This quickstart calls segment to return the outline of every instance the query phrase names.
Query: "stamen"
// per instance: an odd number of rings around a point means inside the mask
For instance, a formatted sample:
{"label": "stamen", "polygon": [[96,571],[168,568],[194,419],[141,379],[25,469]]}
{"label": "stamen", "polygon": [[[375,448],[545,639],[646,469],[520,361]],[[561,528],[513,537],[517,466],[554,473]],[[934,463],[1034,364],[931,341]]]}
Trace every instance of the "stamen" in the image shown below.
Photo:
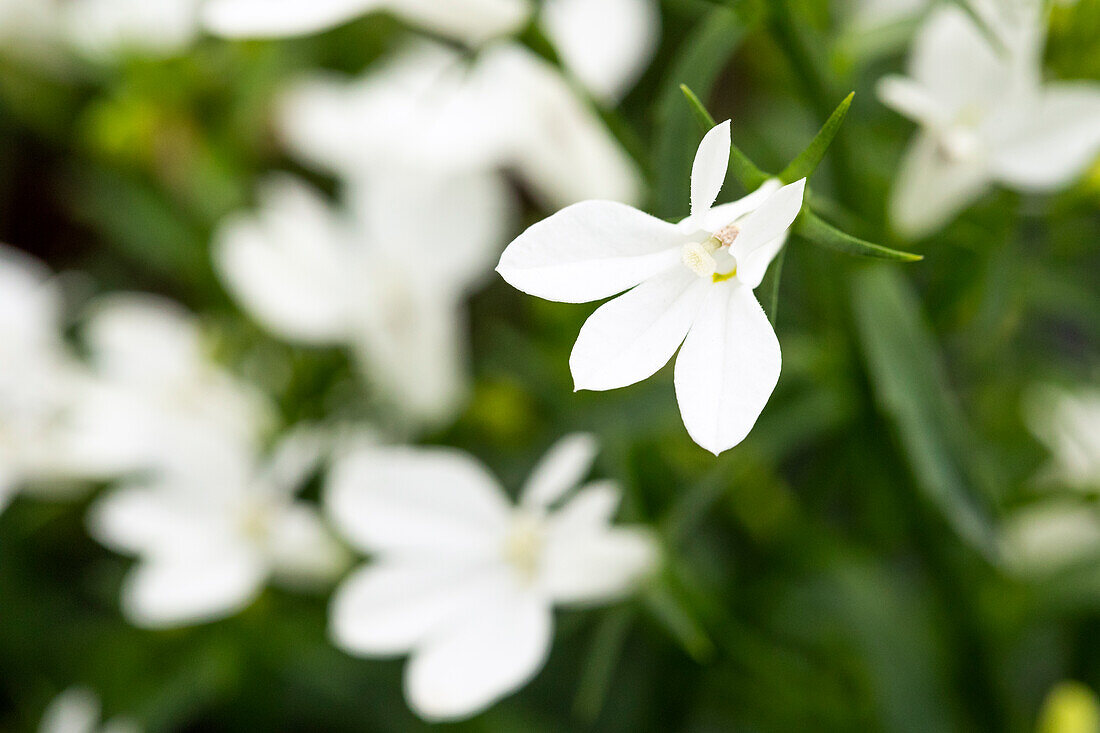
{"label": "stamen", "polygon": [[731,223],[714,233],[713,238],[719,241],[721,245],[727,247],[731,246],[742,229],[736,224]]}
{"label": "stamen", "polygon": [[513,522],[512,527],[504,541],[503,553],[506,560],[525,580],[533,580],[537,574],[543,542],[543,530],[541,521],[536,517],[526,514],[519,514]]}
{"label": "stamen", "polygon": [[707,277],[712,276],[718,266],[711,252],[715,251],[706,246],[710,241],[702,243],[691,243],[684,245],[682,252],[682,261],[685,266],[701,277]]}

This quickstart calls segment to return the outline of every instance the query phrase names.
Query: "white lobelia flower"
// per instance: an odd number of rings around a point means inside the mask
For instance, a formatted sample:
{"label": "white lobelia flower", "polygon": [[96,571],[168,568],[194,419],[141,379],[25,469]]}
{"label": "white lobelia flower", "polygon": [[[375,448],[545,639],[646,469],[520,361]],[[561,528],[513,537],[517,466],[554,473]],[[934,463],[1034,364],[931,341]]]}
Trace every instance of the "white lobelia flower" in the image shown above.
{"label": "white lobelia flower", "polygon": [[999,532],[999,546],[1008,569],[1023,575],[1036,576],[1059,571],[1081,561],[1093,563],[1100,557],[1100,513],[1093,504],[1070,497],[1063,496],[1044,499],[1014,511],[1004,522]]}
{"label": "white lobelia flower", "polygon": [[1100,154],[1100,85],[1093,82],[1041,82],[1040,53],[1042,35],[1039,12],[1021,0],[1016,11],[989,15],[992,31],[1004,47],[999,50],[965,12],[953,6],[937,7],[917,35],[910,60],[908,78],[892,76],[880,81],[878,93],[883,102],[922,126],[904,157],[891,200],[891,219],[900,233],[915,238],[933,233],[997,183],[1025,192],[1047,192],[1070,184]]}
{"label": "white lobelia flower", "polygon": [[1027,424],[1035,435],[1050,451],[1053,458],[1047,477],[1050,481],[1085,492],[1100,492],[1100,390],[1095,387],[1071,390],[1045,385],[1032,391],[1024,405]]}
{"label": "white lobelia flower", "polygon": [[50,704],[44,713],[38,729],[39,733],[139,733],[140,729],[137,724],[127,719],[115,718],[100,725],[101,707],[98,697],[90,690],[80,687],[72,687],[59,694]]}
{"label": "white lobelia flower", "polygon": [[95,374],[109,391],[102,403],[97,422],[100,429],[100,447],[113,461],[127,465],[132,470],[182,470],[195,464],[234,463],[241,445],[257,450],[274,424],[274,407],[258,389],[234,376],[213,359],[208,340],[194,317],[177,304],[156,296],[136,294],[114,294],[100,298],[89,307],[83,334]]}
{"label": "white lobelia flower", "polygon": [[98,59],[108,59],[124,53],[158,56],[170,56],[186,50],[199,36],[199,9],[203,0],[67,0],[63,3],[61,21],[65,37],[76,49],[87,56]]}
{"label": "white lobelia flower", "polygon": [[657,563],[657,547],[651,535],[643,529],[610,526],[619,498],[617,489],[606,481],[590,484],[566,498],[588,471],[597,448],[590,436],[574,435],[562,439],[537,466],[515,506],[481,465],[463,453],[443,448],[382,448],[351,455],[335,466],[324,498],[327,511],[351,543],[373,556],[374,561],[351,575],[337,591],[331,607],[331,631],[337,646],[364,657],[412,654],[405,673],[405,696],[416,713],[429,721],[470,717],[523,686],[543,666],[551,645],[554,605],[597,605],[625,596]]}
{"label": "white lobelia flower", "polygon": [[104,413],[100,410],[107,390],[81,366],[61,339],[61,293],[46,266],[17,250],[0,245],[0,365],[0,477],[0,509],[19,490],[43,494],[69,489],[74,481],[109,478],[127,466],[111,456],[102,435]]}
{"label": "white lobelia flower", "polygon": [[664,222],[626,205],[605,201],[587,201],[567,208],[528,229],[505,250],[497,269],[504,279],[522,292],[561,302],[587,302],[630,291],[598,308],[583,326],[569,361],[577,390],[608,390],[633,384],[657,372],[681,346],[675,369],[676,394],[687,431],[699,445],[717,454],[739,443],[749,432],[774,389],[780,373],[781,359],[777,337],[753,292],[786,239],[787,231],[801,209],[805,179],[782,187],[772,180],[742,200],[713,207],[725,176],[731,149],[729,121],[712,128],[700,144],[691,175],[691,216],[678,224]]}
{"label": "white lobelia flower", "polygon": [[273,37],[307,35],[331,29],[366,14],[381,11],[390,13],[405,21],[430,31],[471,44],[477,44],[496,36],[509,34],[520,29],[528,21],[532,8],[532,0],[207,0],[203,13],[203,20],[208,30],[217,35],[232,37]]}
{"label": "white lobelia flower", "polygon": [[123,583],[122,608],[129,621],[141,627],[172,627],[204,622],[231,615],[251,603],[271,577],[297,585],[321,583],[333,578],[347,565],[347,552],[331,537],[314,507],[294,497],[298,487],[313,472],[322,453],[318,441],[310,433],[293,433],[278,444],[268,459],[263,459],[248,446],[236,443],[235,460],[224,460],[159,473],[146,480],[125,485],[105,495],[91,507],[87,523],[94,538],[116,551],[137,556],[139,561]]}
{"label": "white lobelia flower", "polygon": [[554,208],[589,198],[638,199],[642,181],[636,166],[599,118],[555,68],[520,46],[502,41],[486,46],[472,62],[453,49],[425,41],[408,46],[382,66],[355,80],[316,76],[302,81],[289,90],[280,106],[279,128],[290,149],[305,162],[351,181],[386,179],[394,167],[440,171],[513,171],[541,201]]}
{"label": "white lobelia flower", "polygon": [[436,423],[451,418],[464,399],[467,387],[462,300],[487,274],[511,223],[511,197],[503,181],[491,174],[467,174],[444,177],[393,172],[384,185],[359,188],[349,194],[353,211],[338,211],[306,184],[288,177],[272,178],[261,192],[261,208],[257,215],[237,216],[224,223],[216,237],[215,256],[220,275],[243,307],[274,333],[307,345],[337,345],[351,348],[369,380],[414,423]]}

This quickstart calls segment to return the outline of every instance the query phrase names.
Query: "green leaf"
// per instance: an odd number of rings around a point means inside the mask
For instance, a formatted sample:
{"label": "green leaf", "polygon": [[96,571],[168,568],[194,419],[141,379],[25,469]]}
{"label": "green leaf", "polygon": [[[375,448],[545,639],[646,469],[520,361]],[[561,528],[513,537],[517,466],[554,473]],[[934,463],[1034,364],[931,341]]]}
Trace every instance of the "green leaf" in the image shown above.
{"label": "green leaf", "polygon": [[715,654],[715,646],[699,621],[688,600],[676,591],[674,584],[665,582],[651,586],[642,596],[645,607],[651,615],[672,637],[678,641],[687,654],[700,663],[708,660]]}
{"label": "green leaf", "polygon": [[[731,143],[730,152],[729,171],[747,191],[754,191],[771,177],[755,165],[735,144]],[[690,88],[686,84],[681,84],[680,88],[692,109],[695,119],[705,133],[717,124],[713,117]]]}
{"label": "green leaf", "polygon": [[844,121],[854,96],[853,91],[839,104],[815,136],[811,142],[778,176],[781,183],[788,184],[803,178],[809,178],[821,161]]}
{"label": "green leaf", "polygon": [[599,622],[587,661],[582,672],[577,694],[574,703],[574,712],[583,720],[591,725],[598,718],[609,690],[616,665],[621,655],[622,649],[633,622],[636,610],[634,606],[622,606],[606,612]]}
{"label": "green leaf", "polygon": [[808,209],[804,209],[792,229],[798,235],[824,247],[851,255],[904,262],[913,262],[923,260],[923,255],[892,249],[857,238],[841,231],[825,221]]}
{"label": "green leaf", "polygon": [[853,283],[851,297],[866,366],[879,408],[897,429],[903,451],[919,487],[929,501],[938,508],[957,534],[991,559],[997,557],[995,533],[983,495],[991,492],[978,446],[966,428],[965,419],[950,388],[943,361],[930,328],[922,316],[917,296],[895,267],[875,266],[858,273]]}
{"label": "green leaf", "polygon": [[655,178],[654,213],[663,218],[681,217],[688,207],[689,180],[695,149],[691,143],[697,124],[689,107],[685,105],[680,86],[685,83],[705,94],[709,93],[724,68],[745,35],[746,27],[736,14],[724,8],[718,8],[708,13],[682,44],[662,86],[661,99],[657,112],[657,132],[652,163]]}
{"label": "green leaf", "polygon": [[774,328],[776,326],[779,296],[779,288],[785,256],[787,248],[783,247],[776,256],[768,269],[765,279],[764,285],[761,290],[767,303],[766,312],[769,320]]}

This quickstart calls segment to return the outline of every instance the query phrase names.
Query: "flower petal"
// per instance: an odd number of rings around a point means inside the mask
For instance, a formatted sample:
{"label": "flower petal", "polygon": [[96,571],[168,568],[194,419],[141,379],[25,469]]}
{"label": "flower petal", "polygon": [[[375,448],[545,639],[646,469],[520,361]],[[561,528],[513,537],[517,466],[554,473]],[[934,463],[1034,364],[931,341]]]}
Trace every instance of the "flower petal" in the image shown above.
{"label": "flower petal", "polygon": [[804,178],[781,188],[768,198],[756,209],[745,217],[740,226],[740,231],[730,247],[731,253],[740,262],[748,257],[756,250],[772,242],[786,233],[801,211],[806,181]]}
{"label": "flower petal", "polygon": [[544,664],[550,648],[553,620],[549,603],[531,594],[512,593],[498,597],[492,605],[484,607],[460,626],[429,641],[413,655],[406,669],[405,690],[409,704],[418,715],[429,721],[455,720],[471,716],[521,687],[533,677]]}
{"label": "flower petal", "polygon": [[774,331],[750,288],[730,281],[713,287],[681,349],[675,367],[675,383],[677,398],[685,426],[695,442],[716,455],[740,443],[752,428],[777,384],[781,367],[780,347]]}
{"label": "flower petal", "polygon": [[224,222],[215,236],[214,259],[222,279],[244,308],[272,332],[309,344],[332,344],[346,335],[348,316],[345,297],[354,243],[350,234],[319,194],[304,183],[289,177],[275,177],[266,181],[260,195],[261,209],[257,216],[236,216]]}
{"label": "flower petal", "polygon": [[[660,13],[655,0],[544,0],[540,18],[547,34],[566,66],[598,99],[608,104],[618,101],[638,79],[655,52],[660,29]],[[615,27],[615,33],[607,33],[605,29]]]}
{"label": "flower petal", "polygon": [[43,347],[52,348],[60,324],[61,304],[60,293],[46,266],[26,253],[5,245],[0,246],[0,349],[5,356],[19,356],[21,351],[28,349],[36,351]]}
{"label": "flower petal", "polygon": [[602,480],[585,485],[572,497],[548,518],[551,532],[556,533],[587,530],[609,524],[618,508],[621,498],[621,492],[617,483],[611,480]]}
{"label": "flower petal", "polygon": [[212,620],[230,615],[247,606],[261,589],[268,569],[258,556],[243,546],[193,555],[154,558],[144,561],[131,571],[123,585],[122,598],[123,609],[129,620],[137,626],[153,628],[181,626]]}
{"label": "flower petal", "polygon": [[1008,185],[1026,191],[1046,191],[1066,186],[1083,173],[1100,153],[1100,83],[1054,83],[1044,88],[1038,100],[1029,100],[1026,110],[1019,109],[1007,129],[999,131],[1006,141],[994,146],[993,172],[998,179]]}
{"label": "flower petal", "polygon": [[583,325],[570,357],[570,365],[576,390],[608,390],[630,385],[649,377],[665,365],[683,341],[707,292],[709,283],[685,267],[678,267],[668,272],[654,277],[598,308]]}
{"label": "flower petal", "polygon": [[925,133],[918,133],[901,162],[890,200],[890,215],[893,226],[903,236],[914,239],[924,237],[940,229],[980,197],[989,187],[990,175],[984,163],[978,161],[952,162],[940,150],[935,140]]}
{"label": "flower petal", "polygon": [[295,502],[281,510],[269,526],[266,546],[267,556],[280,580],[296,585],[314,585],[333,578],[348,566],[349,552],[336,541],[314,507],[303,502]]}
{"label": "flower petal", "polygon": [[336,645],[349,652],[369,656],[386,656],[404,653],[463,619],[481,612],[509,589],[506,568],[489,563],[457,564],[440,559],[383,560],[355,571],[337,590],[330,605],[331,633]]}
{"label": "flower petal", "polygon": [[94,733],[100,720],[101,712],[100,701],[92,691],[82,687],[70,687],[55,697],[44,712],[37,733]]}
{"label": "flower petal", "polygon": [[562,498],[566,493],[575,488],[590,470],[598,450],[598,444],[594,436],[586,433],[575,433],[563,437],[551,447],[535,467],[521,492],[521,503],[528,507],[548,507]]}
{"label": "flower petal", "polygon": [[624,204],[605,201],[587,201],[568,207],[531,227],[507,247],[496,269],[509,284],[526,293],[558,302],[584,302],[601,299],[623,291],[679,263],[683,235],[677,227]]}
{"label": "flower petal", "polygon": [[728,167],[731,145],[731,122],[727,120],[713,127],[702,139],[693,162],[691,178],[691,220],[697,224],[701,224],[703,218],[710,210],[722,188]]}
{"label": "flower petal", "polygon": [[442,552],[475,555],[492,548],[506,528],[512,508],[494,479],[478,462],[458,451],[439,448],[380,447],[360,450],[343,458],[332,470],[324,498],[327,512],[336,526],[356,546],[367,552],[418,554]]}
{"label": "flower petal", "polygon": [[341,24],[369,11],[387,4],[384,0],[210,0],[203,6],[202,19],[208,31],[215,35],[240,38],[255,37],[276,37],[306,35],[323,31]]}
{"label": "flower petal", "polygon": [[715,232],[751,213],[783,186],[779,180],[773,178],[767,180],[754,191],[741,198],[729,203],[713,206],[703,219],[702,229],[708,232]]}
{"label": "flower petal", "polygon": [[1050,573],[1078,561],[1100,557],[1100,516],[1093,507],[1085,503],[1060,499],[1052,499],[1020,509],[1010,517],[1002,531],[1001,544],[1010,567],[1022,573]]}
{"label": "flower petal", "polygon": [[604,528],[597,531],[579,531],[552,532],[547,541],[542,563],[539,569],[539,586],[558,604],[594,604],[605,603],[628,594],[644,576],[655,568],[659,555],[657,543],[651,533],[645,530],[629,528]]}

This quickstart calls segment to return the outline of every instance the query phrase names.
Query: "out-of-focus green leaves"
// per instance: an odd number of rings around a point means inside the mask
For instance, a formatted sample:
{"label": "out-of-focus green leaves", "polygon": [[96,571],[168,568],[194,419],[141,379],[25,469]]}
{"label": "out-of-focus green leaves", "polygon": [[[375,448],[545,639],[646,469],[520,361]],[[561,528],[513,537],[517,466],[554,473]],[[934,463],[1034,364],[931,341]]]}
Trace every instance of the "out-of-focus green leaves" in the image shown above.
{"label": "out-of-focus green leaves", "polygon": [[810,143],[778,176],[779,180],[784,184],[788,184],[803,178],[809,178],[821,161],[844,121],[855,93],[852,92],[839,104]]}
{"label": "out-of-focus green leaves", "polygon": [[[737,145],[731,142],[729,164],[729,172],[745,189],[750,191],[754,190],[764,183],[769,178],[768,174],[759,169],[740,149]],[[693,112],[694,117],[704,133],[714,127],[717,123],[706,109],[697,96],[687,85],[681,84],[680,88]]]}
{"label": "out-of-focus green leaves", "polygon": [[804,238],[821,246],[851,255],[904,262],[913,262],[923,259],[922,255],[895,250],[860,239],[841,231],[826,222],[805,206],[793,228],[794,232]]}
{"label": "out-of-focus green leaves", "polygon": [[896,429],[917,484],[959,535],[990,559],[996,559],[996,536],[987,505],[990,497],[982,492],[984,477],[978,465],[978,447],[967,431],[966,422],[950,389],[941,355],[923,317],[919,300],[900,274],[887,266],[874,266],[856,273],[852,285],[852,301],[863,353],[878,405]]}
{"label": "out-of-focus green leaves", "polygon": [[689,179],[695,148],[693,142],[698,124],[693,118],[694,110],[684,103],[681,85],[687,85],[707,95],[747,31],[742,21],[731,11],[719,8],[711,11],[681,45],[682,49],[667,73],[657,108],[658,123],[653,165],[655,179],[654,194],[654,210],[657,215],[666,218],[681,217],[687,210]]}

